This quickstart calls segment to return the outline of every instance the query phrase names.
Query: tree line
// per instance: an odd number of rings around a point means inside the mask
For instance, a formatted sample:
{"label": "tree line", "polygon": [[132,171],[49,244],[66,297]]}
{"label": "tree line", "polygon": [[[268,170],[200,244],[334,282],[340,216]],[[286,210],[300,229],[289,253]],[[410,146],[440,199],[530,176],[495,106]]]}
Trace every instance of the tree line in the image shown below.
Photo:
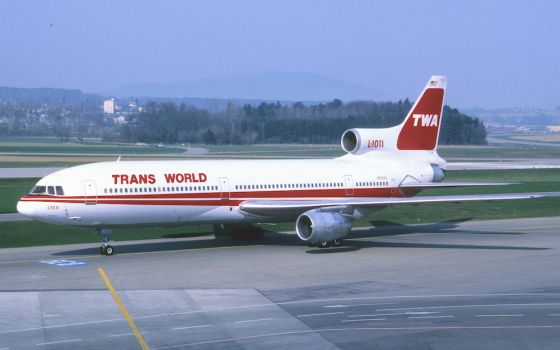
{"label": "tree line", "polygon": [[[332,102],[307,105],[300,102],[289,105],[278,103],[264,103],[240,106],[229,104],[225,110],[212,112],[184,104],[147,102],[144,106],[142,112],[127,116],[128,123],[118,126],[113,137],[122,141],[171,144],[182,143],[227,144],[278,143],[338,143],[343,132],[350,128],[378,128],[394,126],[400,123],[413,105],[408,99],[396,102],[375,102],[361,101],[344,103],[336,98]],[[439,144],[486,144],[486,132],[483,122],[478,119],[468,116],[453,108],[445,106],[439,140]]]}

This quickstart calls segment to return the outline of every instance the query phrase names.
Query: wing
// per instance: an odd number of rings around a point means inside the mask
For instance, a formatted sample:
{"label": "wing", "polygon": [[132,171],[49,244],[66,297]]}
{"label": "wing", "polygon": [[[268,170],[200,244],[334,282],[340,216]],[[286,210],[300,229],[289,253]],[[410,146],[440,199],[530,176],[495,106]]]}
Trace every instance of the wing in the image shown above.
{"label": "wing", "polygon": [[240,209],[246,213],[259,216],[274,217],[278,217],[302,213],[308,210],[322,208],[326,210],[342,210],[352,208],[383,207],[392,205],[411,204],[413,205],[431,203],[457,203],[475,201],[484,201],[507,200],[538,198],[554,196],[560,196],[560,192],[541,193],[524,193],[469,195],[429,196],[405,197],[365,197],[357,198],[353,197],[345,198],[320,199],[308,200],[249,200],[240,204]]}
{"label": "wing", "polygon": [[512,185],[517,183],[492,183],[480,182],[482,183],[476,182],[439,182],[421,183],[417,183],[411,182],[413,183],[403,183],[399,185],[399,188],[416,189],[439,188],[465,187],[493,186],[499,186]]}

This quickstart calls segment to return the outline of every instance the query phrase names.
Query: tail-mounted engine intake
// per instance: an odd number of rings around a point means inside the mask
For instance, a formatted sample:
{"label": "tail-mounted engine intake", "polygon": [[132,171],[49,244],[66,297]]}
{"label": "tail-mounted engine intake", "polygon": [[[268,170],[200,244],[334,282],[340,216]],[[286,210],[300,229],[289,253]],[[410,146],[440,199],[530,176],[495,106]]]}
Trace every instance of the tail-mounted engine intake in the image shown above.
{"label": "tail-mounted engine intake", "polygon": [[356,155],[365,153],[371,151],[391,150],[395,149],[397,133],[398,129],[394,127],[390,128],[374,129],[350,129],[344,132],[341,139],[342,148],[348,153]]}
{"label": "tail-mounted engine intake", "polygon": [[313,243],[333,241],[344,237],[351,231],[351,219],[341,214],[333,212],[326,212],[315,209],[301,214],[296,221],[296,231],[299,237],[304,241]]}
{"label": "tail-mounted engine intake", "polygon": [[442,182],[446,175],[446,171],[439,166],[434,164],[431,164],[431,167],[433,171],[433,182]]}

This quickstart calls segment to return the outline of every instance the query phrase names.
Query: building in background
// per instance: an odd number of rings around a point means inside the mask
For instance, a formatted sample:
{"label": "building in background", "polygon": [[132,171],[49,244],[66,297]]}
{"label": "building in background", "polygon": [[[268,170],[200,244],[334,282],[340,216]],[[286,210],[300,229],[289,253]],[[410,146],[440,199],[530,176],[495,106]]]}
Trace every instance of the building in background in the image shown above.
{"label": "building in background", "polygon": [[103,112],[106,114],[114,114],[115,112],[115,100],[114,98],[110,98],[112,99],[105,100],[103,104]]}

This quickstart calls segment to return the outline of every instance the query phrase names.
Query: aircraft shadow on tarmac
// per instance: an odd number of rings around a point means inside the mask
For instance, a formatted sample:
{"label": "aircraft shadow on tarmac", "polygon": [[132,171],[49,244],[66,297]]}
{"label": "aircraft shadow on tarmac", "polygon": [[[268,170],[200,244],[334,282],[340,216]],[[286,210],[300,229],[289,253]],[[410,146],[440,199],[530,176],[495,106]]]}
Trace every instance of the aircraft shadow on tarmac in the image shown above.
{"label": "aircraft shadow on tarmac", "polygon": [[[409,226],[396,224],[386,221],[374,221],[370,222],[376,227],[355,229],[345,238],[343,246],[323,249],[314,247],[305,252],[311,254],[325,254],[351,252],[367,248],[431,248],[454,249],[478,249],[501,250],[544,250],[549,248],[529,247],[503,246],[467,245],[451,244],[396,242],[383,242],[362,240],[366,238],[385,237],[416,233],[451,234],[506,234],[511,235],[526,234],[522,232],[518,233],[493,231],[475,231],[455,230],[461,222],[469,221],[471,219],[463,219],[430,224]],[[298,246],[305,244],[295,235],[272,231],[266,231],[263,241],[238,241],[227,238],[216,239],[212,238],[192,240],[184,240],[160,242],[125,243],[114,242],[117,254],[185,250],[185,251],[202,249],[257,245]],[[99,255],[99,247],[95,247],[57,252],[53,256],[89,255]]]}

